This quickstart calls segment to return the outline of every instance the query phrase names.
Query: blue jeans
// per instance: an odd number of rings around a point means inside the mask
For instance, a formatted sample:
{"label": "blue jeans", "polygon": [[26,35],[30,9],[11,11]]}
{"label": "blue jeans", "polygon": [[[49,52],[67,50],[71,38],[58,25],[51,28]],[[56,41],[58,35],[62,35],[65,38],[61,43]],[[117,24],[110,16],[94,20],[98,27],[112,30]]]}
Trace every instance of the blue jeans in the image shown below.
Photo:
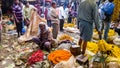
{"label": "blue jeans", "polygon": [[103,21],[102,26],[102,32],[104,28],[104,35],[103,39],[107,41],[109,29],[110,29],[110,23],[109,22],[105,22],[105,24]]}

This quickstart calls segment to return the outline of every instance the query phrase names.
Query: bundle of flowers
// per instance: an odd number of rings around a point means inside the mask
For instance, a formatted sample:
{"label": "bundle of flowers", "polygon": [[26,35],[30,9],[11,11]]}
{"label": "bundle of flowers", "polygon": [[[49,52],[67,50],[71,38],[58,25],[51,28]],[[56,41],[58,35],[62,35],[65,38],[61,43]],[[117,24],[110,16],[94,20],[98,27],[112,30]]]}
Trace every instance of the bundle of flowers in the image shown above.
{"label": "bundle of flowers", "polygon": [[43,61],[44,57],[44,53],[40,50],[39,50],[35,52],[29,57],[28,61],[28,65],[31,65],[37,62]]}
{"label": "bundle of flowers", "polygon": [[73,38],[67,34],[65,34],[61,35],[58,39],[60,41],[65,41],[66,40],[73,41]]}
{"label": "bundle of flowers", "polygon": [[70,27],[74,27],[76,25],[73,23],[65,23],[64,26],[64,28]]}
{"label": "bundle of flowers", "polygon": [[93,53],[97,53],[98,51],[98,44],[97,44],[93,42],[88,42],[87,49],[93,52]]}
{"label": "bundle of flowers", "polygon": [[71,53],[66,50],[55,50],[57,51],[52,52],[48,55],[48,59],[51,61],[52,61],[52,63],[56,64],[62,61],[68,61],[69,59],[72,55]]}

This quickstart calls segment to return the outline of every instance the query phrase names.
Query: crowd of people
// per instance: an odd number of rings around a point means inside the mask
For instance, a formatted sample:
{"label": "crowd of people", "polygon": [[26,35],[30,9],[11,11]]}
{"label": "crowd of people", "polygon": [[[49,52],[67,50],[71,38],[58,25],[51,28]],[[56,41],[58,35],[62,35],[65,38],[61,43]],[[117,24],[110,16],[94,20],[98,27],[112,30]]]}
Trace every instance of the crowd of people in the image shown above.
{"label": "crowd of people", "polygon": [[[31,41],[39,45],[41,49],[45,48],[48,52],[50,52],[52,40],[54,39],[58,39],[57,38],[59,31],[64,32],[64,31],[63,27],[66,20],[69,24],[70,23],[72,22],[72,18],[76,18],[74,17],[78,15],[76,14],[77,12],[76,10],[72,10],[72,7],[75,5],[71,6],[69,3],[66,8],[63,7],[64,3],[61,3],[59,7],[58,7],[56,2],[55,1],[51,2],[48,2],[46,7],[45,7],[42,5],[41,4],[39,0],[33,5],[28,2],[29,1],[24,1],[23,3],[18,0],[14,0],[14,5],[13,3],[12,9],[14,20],[17,28],[16,28],[18,35],[18,37],[20,37],[25,34],[22,32],[25,25],[26,27],[27,25],[27,29],[28,29],[31,23],[32,12],[37,12],[37,15],[39,15],[39,17],[44,19],[45,20],[47,21],[45,22],[40,22],[39,26],[38,24],[37,26],[39,27],[38,36],[32,38],[32,39],[25,41],[27,42],[31,42]],[[52,28],[52,32],[48,29],[51,28]]]}
{"label": "crowd of people", "polygon": [[[53,39],[57,39],[59,29],[62,33],[64,31],[63,27],[65,22],[71,23],[72,22],[72,18],[77,18],[77,23],[76,23],[80,32],[80,38],[78,43],[79,43],[81,49],[82,57],[84,57],[88,41],[91,41],[93,32],[93,28],[95,28],[97,30],[100,37],[100,39],[102,39],[101,35],[104,28],[104,37],[103,39],[107,41],[107,38],[110,27],[111,19],[114,9],[115,5],[113,3],[114,0],[103,1],[100,5],[99,8],[95,0],[82,0],[77,7],[75,4],[76,3],[68,4],[67,3],[67,7],[64,7],[62,2],[60,5],[61,6],[57,6],[56,2],[51,2],[47,3],[47,5],[45,8],[44,6],[40,4],[40,1],[36,1],[38,2],[34,5],[31,5],[30,3],[26,1],[23,3],[18,0],[14,0],[14,3],[12,7],[14,19],[15,19],[15,23],[17,28],[18,37],[20,37],[20,35],[23,35],[22,30],[24,26],[30,27],[28,26],[32,23],[30,23],[30,19],[32,15],[32,11],[33,11],[37,12],[40,17],[45,19],[47,22],[47,24],[46,24],[43,22],[42,22],[38,25],[40,30],[40,34],[36,37],[28,41],[32,41],[34,42],[40,46],[40,48],[46,48],[50,53],[51,44],[51,40]],[[47,28],[52,27],[52,32]],[[77,58],[79,59],[81,56]],[[78,7],[78,11],[77,9]],[[95,24],[95,27],[94,26]]]}
{"label": "crowd of people", "polygon": [[18,38],[21,34],[22,36],[22,31],[23,25],[27,26],[28,27],[30,23],[31,13],[33,10],[37,12],[39,16],[46,19],[47,20],[47,24],[49,27],[53,27],[53,36],[55,36],[54,38],[56,39],[57,36],[55,35],[59,34],[57,32],[59,29],[59,24],[60,26],[60,31],[63,31],[63,27],[65,20],[69,20],[68,21],[70,24],[72,19],[72,14],[74,14],[74,10],[73,12],[71,8],[69,4],[66,8],[63,7],[63,3],[61,3],[61,4],[58,8],[56,2],[48,3],[50,2],[48,2],[46,7],[45,7],[41,5],[39,0],[38,0],[36,4],[34,5],[28,4],[30,3],[26,1],[23,3],[18,0],[15,0],[13,5],[12,8],[15,21],[17,28]]}

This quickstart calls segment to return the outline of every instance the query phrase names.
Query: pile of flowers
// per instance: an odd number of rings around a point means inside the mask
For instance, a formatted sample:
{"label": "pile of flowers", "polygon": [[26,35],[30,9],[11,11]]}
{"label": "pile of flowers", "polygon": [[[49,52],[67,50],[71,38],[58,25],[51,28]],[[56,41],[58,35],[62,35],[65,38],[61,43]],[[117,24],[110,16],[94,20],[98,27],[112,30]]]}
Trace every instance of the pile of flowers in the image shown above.
{"label": "pile of flowers", "polygon": [[62,61],[68,61],[69,59],[72,55],[71,53],[66,50],[55,50],[57,51],[52,52],[48,55],[48,59],[51,61],[52,61],[52,63],[56,64]]}
{"label": "pile of flowers", "polygon": [[58,39],[60,41],[65,41],[66,40],[73,41],[73,38],[67,34],[65,34],[61,35]]}
{"label": "pile of flowers", "polygon": [[112,49],[112,45],[108,44],[105,40],[101,40],[98,42],[99,50],[103,52],[110,51]]}
{"label": "pile of flowers", "polygon": [[76,25],[73,23],[65,23],[64,26],[64,28],[70,27],[74,27]]}
{"label": "pile of flowers", "polygon": [[87,49],[94,53],[97,53],[98,51],[98,44],[97,44],[93,42],[88,42],[87,47]]}
{"label": "pile of flowers", "polygon": [[31,65],[37,62],[43,61],[44,57],[44,53],[40,50],[39,50],[35,52],[29,57],[28,61],[28,65]]}
{"label": "pile of flowers", "polygon": [[[100,40],[98,43],[99,50],[104,54],[105,52],[108,56],[106,61],[109,62],[119,62],[120,64],[120,59],[119,61],[120,57],[120,48],[118,46],[111,44],[109,44],[103,40]],[[108,54],[108,52],[109,52],[109,53]]]}

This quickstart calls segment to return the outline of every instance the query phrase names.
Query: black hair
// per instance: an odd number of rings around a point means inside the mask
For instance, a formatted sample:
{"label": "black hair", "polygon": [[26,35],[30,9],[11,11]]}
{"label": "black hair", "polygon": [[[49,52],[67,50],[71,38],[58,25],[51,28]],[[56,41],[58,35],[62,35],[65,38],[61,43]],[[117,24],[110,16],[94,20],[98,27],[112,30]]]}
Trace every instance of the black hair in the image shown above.
{"label": "black hair", "polygon": [[113,2],[115,0],[108,0],[109,2]]}
{"label": "black hair", "polygon": [[56,4],[57,3],[53,1],[52,4],[52,6]]}
{"label": "black hair", "polygon": [[24,5],[25,5],[30,2],[27,1],[24,1]]}

